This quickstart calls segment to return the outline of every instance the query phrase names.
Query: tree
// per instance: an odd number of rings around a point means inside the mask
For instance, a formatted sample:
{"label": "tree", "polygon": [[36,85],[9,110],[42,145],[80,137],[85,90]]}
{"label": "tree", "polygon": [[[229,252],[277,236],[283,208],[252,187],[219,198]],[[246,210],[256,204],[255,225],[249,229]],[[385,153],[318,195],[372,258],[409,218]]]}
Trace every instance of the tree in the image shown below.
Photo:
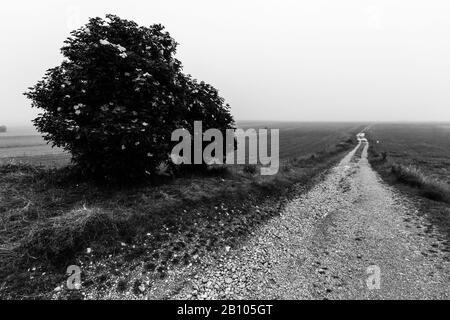
{"label": "tree", "polygon": [[153,174],[159,165],[168,161],[171,148],[173,144],[170,140],[172,131],[178,128],[190,128],[194,120],[203,121],[207,127],[214,127],[222,130],[233,127],[233,120],[228,106],[213,87],[182,73],[182,63],[175,58],[177,43],[160,24],[144,27],[112,15],[107,15],[106,19],[91,18],[85,26],[72,32],[61,51],[65,58],[61,65],[47,71],[43,79],[24,94],[32,101],[32,106],[44,110],[33,122],[47,141],[70,152],[74,163],[87,174],[108,179],[131,179]]}
{"label": "tree", "polygon": [[7,127],[3,125],[0,125],[0,133],[4,133],[7,132]]}

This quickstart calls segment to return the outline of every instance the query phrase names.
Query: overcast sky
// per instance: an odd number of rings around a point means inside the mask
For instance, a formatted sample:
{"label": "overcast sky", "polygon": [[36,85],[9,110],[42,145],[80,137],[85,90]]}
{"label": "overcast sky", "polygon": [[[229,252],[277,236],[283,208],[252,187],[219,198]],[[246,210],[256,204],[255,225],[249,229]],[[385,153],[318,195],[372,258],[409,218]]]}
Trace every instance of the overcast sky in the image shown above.
{"label": "overcast sky", "polygon": [[0,13],[1,48],[0,53],[0,124],[12,125],[27,124],[36,114],[22,93],[42,77],[46,69],[59,64],[61,57],[59,50],[70,31],[87,22],[88,18],[112,13],[144,25],[162,23],[179,44],[177,57],[184,64],[184,71],[215,86],[231,105],[234,116],[239,120],[325,120],[354,121],[365,120],[450,121],[450,0],[388,0],[384,1],[348,0],[316,0],[312,1],[288,0],[267,1],[257,0],[188,0],[135,1],[95,0],[77,1],[51,0],[29,1],[16,0],[2,2]]}

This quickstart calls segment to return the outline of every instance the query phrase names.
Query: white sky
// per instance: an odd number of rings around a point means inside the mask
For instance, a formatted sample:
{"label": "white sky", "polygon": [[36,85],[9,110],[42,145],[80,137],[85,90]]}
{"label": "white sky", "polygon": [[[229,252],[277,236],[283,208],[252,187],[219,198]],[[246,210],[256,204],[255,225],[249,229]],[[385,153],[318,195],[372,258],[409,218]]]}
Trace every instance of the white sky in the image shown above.
{"label": "white sky", "polygon": [[184,71],[217,87],[231,105],[236,120],[326,120],[349,121],[367,120],[450,121],[450,0],[385,0],[328,0],[301,1],[297,0],[264,1],[260,0],[178,0],[126,0],[95,0],[78,1],[50,0],[30,1],[17,0],[2,2],[0,10],[1,49],[0,54],[0,124],[15,125],[28,123],[36,114],[22,93],[43,76],[45,70],[58,64],[61,59],[59,49],[71,30],[87,22],[88,17],[104,15],[110,13],[147,25],[162,23],[179,44],[177,57],[184,63]]}

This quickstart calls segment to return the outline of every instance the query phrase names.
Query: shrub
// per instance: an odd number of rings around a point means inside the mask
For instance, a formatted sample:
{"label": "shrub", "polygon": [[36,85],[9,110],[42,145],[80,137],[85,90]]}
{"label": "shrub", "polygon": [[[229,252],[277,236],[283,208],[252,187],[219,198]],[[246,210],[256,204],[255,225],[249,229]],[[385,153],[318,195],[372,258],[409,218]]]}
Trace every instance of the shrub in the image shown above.
{"label": "shrub", "polygon": [[215,88],[203,82],[198,82],[190,76],[183,74],[181,62],[174,58],[177,43],[161,25],[142,27],[131,21],[124,20],[114,15],[107,15],[107,19],[93,18],[83,27],[72,32],[61,51],[65,58],[61,65],[47,71],[43,79],[24,94],[32,101],[32,106],[44,110],[33,122],[47,141],[70,152],[74,162],[85,174],[108,179],[124,178],[128,179],[151,175],[162,162],[167,162],[173,144],[170,140],[172,130],[179,128],[191,129],[194,120],[203,121],[204,129],[213,127],[224,130],[234,123],[228,107]]}

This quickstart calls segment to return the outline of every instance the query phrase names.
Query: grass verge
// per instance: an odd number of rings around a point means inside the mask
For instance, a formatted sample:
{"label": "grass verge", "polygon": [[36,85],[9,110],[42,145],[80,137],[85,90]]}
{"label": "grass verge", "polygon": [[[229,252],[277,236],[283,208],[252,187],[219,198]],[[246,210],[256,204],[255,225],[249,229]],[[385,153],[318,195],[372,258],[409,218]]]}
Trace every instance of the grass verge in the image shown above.
{"label": "grass verge", "polygon": [[369,153],[369,159],[372,165],[386,178],[389,174],[397,182],[415,189],[415,193],[421,196],[431,200],[447,203],[450,203],[450,187],[448,184],[433,177],[427,176],[419,167],[412,165],[407,165],[399,163],[394,163],[383,155],[377,152],[372,146]]}
{"label": "grass verge", "polygon": [[[384,155],[371,145],[369,152],[369,160],[372,166],[388,184],[393,185],[404,194],[412,197],[418,210],[417,215],[424,216],[432,226],[436,227],[446,240],[442,242],[444,246],[443,251],[450,252],[450,215],[449,196],[450,194],[448,184],[426,174],[417,166],[409,164],[414,161],[414,157],[410,155],[401,157],[391,157],[388,152]],[[428,225],[423,232],[431,234],[433,229]],[[429,162],[421,162],[425,165],[429,165]]]}
{"label": "grass verge", "polygon": [[400,164],[395,164],[391,166],[391,171],[398,181],[405,184],[419,189],[422,196],[427,198],[431,200],[445,202],[450,204],[450,189],[448,184],[430,177],[426,176],[420,169],[416,167],[411,165],[407,166]]}

